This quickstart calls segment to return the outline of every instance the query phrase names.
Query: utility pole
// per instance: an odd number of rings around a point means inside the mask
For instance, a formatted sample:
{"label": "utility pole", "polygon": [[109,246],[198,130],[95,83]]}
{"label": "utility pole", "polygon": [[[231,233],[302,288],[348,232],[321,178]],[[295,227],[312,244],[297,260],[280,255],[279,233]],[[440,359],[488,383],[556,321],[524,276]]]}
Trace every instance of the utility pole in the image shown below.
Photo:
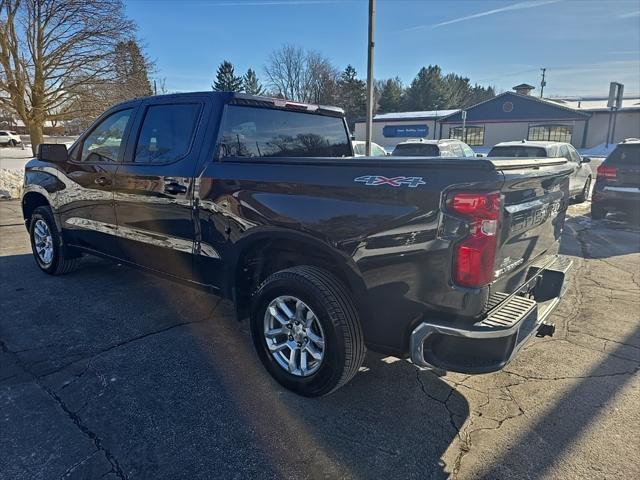
{"label": "utility pole", "polygon": [[373,85],[374,81],[373,76],[374,48],[374,30],[375,8],[375,0],[369,0],[368,33],[368,48],[367,71],[367,101],[366,124],[365,151],[366,156],[371,156],[372,125],[374,105]]}
{"label": "utility pole", "polygon": [[546,73],[546,68],[541,68],[542,73],[541,88],[540,94],[540,98],[543,98],[543,94],[544,88],[546,85],[545,77]]}
{"label": "utility pole", "polygon": [[157,88],[156,81],[154,78],[154,95],[157,95]]}

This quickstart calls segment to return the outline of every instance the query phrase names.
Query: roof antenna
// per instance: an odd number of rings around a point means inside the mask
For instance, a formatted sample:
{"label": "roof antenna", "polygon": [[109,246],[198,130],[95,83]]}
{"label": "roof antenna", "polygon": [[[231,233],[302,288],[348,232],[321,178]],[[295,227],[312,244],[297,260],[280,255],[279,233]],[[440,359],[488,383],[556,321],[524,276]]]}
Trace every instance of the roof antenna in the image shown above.
{"label": "roof antenna", "polygon": [[540,98],[543,98],[543,94],[544,88],[546,85],[545,77],[546,73],[546,68],[541,68],[542,74],[541,85]]}

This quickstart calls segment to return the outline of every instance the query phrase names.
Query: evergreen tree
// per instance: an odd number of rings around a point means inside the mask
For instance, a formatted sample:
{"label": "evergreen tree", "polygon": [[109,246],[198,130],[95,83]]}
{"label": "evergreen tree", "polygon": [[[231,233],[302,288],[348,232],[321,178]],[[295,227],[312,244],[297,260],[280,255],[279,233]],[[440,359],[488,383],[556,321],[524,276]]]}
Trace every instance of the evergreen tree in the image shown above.
{"label": "evergreen tree", "polygon": [[337,83],[338,89],[338,98],[340,106],[345,110],[345,114],[350,125],[352,125],[358,117],[364,116],[366,111],[366,85],[364,81],[358,79],[356,70],[353,66],[348,65],[340,76]]}
{"label": "evergreen tree", "polygon": [[259,81],[255,72],[253,69],[249,68],[243,78],[243,84],[244,92],[248,94],[255,95],[259,95],[263,94],[263,88]]}
{"label": "evergreen tree", "polygon": [[440,66],[430,65],[420,70],[405,93],[404,99],[402,103],[403,109],[411,111],[461,108],[465,108],[495,96],[495,89],[491,87],[483,87],[477,84],[471,86],[469,79],[456,74],[451,73],[443,76]]}
{"label": "evergreen tree", "polygon": [[153,95],[153,93],[149,77],[150,62],[144,56],[135,40],[130,40],[121,42],[116,45],[114,68],[115,75],[113,92],[114,96],[114,102],[121,101],[137,97]]}
{"label": "evergreen tree", "polygon": [[212,86],[212,90],[219,91],[241,92],[243,88],[243,78],[235,75],[234,68],[231,62],[224,60],[218,68],[215,81]]}
{"label": "evergreen tree", "polygon": [[443,94],[441,68],[436,65],[426,67],[422,67],[407,90],[403,104],[405,110],[414,110],[418,111],[427,110],[433,110],[437,108],[445,108],[445,98]]}
{"label": "evergreen tree", "polygon": [[383,113],[396,112],[400,111],[402,105],[404,90],[402,83],[399,77],[396,77],[382,82],[378,102],[378,112]]}

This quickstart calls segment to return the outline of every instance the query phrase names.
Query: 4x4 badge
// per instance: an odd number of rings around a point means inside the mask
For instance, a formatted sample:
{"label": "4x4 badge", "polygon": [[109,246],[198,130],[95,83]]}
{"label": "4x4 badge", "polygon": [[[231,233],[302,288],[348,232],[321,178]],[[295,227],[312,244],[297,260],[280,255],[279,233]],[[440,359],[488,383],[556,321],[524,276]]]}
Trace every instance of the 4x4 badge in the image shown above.
{"label": "4x4 badge", "polygon": [[406,177],[402,176],[390,178],[374,175],[367,175],[355,178],[354,181],[363,183],[366,185],[370,186],[389,185],[394,187],[407,186],[413,188],[426,184],[422,177]]}

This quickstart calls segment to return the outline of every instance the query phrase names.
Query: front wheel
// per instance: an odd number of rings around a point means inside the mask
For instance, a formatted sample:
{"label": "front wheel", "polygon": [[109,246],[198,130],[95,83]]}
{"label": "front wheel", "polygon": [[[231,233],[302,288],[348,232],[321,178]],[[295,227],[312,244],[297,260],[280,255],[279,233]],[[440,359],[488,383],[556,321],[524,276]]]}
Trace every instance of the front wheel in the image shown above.
{"label": "front wheel", "polygon": [[59,275],[68,273],[76,268],[78,261],[78,257],[70,253],[63,243],[53,218],[53,213],[49,207],[42,206],[35,209],[31,217],[29,231],[33,255],[39,268],[44,272],[51,275]]}
{"label": "front wheel", "polygon": [[15,139],[11,139],[9,142],[9,146],[11,147],[15,147],[17,145],[17,141]]}
{"label": "front wheel", "polygon": [[591,177],[588,177],[581,192],[577,197],[576,195],[576,201],[579,203],[585,202],[589,197],[590,191]]}
{"label": "front wheel", "polygon": [[286,388],[305,396],[313,397],[329,394],[348,382],[357,372],[363,361],[366,352],[361,328],[355,307],[344,286],[333,276],[320,268],[309,266],[299,266],[275,272],[261,284],[254,295],[254,306],[251,317],[251,328],[254,345],[263,364],[273,378]]}

